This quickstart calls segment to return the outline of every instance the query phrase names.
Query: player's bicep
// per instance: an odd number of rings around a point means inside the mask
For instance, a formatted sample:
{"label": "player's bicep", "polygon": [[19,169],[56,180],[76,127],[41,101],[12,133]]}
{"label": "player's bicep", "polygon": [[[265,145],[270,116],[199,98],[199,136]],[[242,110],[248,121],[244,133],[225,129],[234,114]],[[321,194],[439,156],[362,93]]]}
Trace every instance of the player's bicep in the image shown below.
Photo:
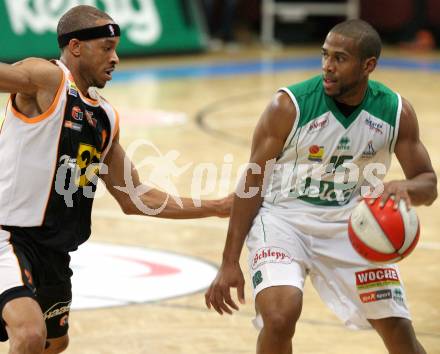
{"label": "player's bicep", "polygon": [[0,63],[0,92],[18,93],[16,92],[30,93],[36,89],[36,86],[33,86],[31,82],[31,76],[28,71],[23,69],[23,62],[19,62],[14,65]]}
{"label": "player's bicep", "polygon": [[419,128],[416,114],[410,103],[403,98],[403,104],[398,137],[394,151],[405,174],[406,178],[410,179],[422,173],[429,172],[433,172],[433,169],[428,152],[420,139],[419,132]]}
{"label": "player's bicep", "polygon": [[29,58],[10,65],[8,64],[0,63],[0,91],[12,93],[21,93],[34,96],[39,89],[50,90],[55,92],[62,80],[63,75],[60,68],[46,60],[35,58]]}

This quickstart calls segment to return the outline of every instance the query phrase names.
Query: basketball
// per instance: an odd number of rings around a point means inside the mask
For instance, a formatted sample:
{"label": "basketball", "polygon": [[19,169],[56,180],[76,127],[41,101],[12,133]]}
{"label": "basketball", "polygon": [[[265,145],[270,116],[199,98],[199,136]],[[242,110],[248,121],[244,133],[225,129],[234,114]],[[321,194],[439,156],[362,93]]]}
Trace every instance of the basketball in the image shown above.
{"label": "basketball", "polygon": [[401,260],[410,254],[415,247],[419,239],[420,229],[419,220],[415,211],[413,208],[407,209],[405,202],[401,200],[397,209],[393,209],[394,201],[389,198],[384,207],[380,209],[380,204],[381,198],[377,198],[371,206],[366,198],[353,210],[350,218],[348,228],[349,238],[353,247],[361,256],[369,261],[376,263],[393,263]]}

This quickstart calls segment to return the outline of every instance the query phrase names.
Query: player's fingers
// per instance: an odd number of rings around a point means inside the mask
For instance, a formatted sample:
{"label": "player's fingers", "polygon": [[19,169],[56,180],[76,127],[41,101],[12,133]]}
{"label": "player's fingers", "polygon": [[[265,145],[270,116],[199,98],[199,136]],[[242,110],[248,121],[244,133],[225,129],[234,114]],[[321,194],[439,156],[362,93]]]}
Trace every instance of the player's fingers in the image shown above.
{"label": "player's fingers", "polygon": [[215,311],[221,315],[223,315],[223,312],[220,307],[214,294],[212,294],[210,300],[209,300],[211,304]]}
{"label": "player's fingers", "polygon": [[245,297],[244,288],[244,284],[239,284],[237,288],[237,293],[238,299],[241,304],[245,304]]}
{"label": "player's fingers", "polygon": [[401,199],[405,202],[407,210],[409,211],[411,207],[411,199],[408,193],[407,192],[406,190],[405,193],[404,191],[401,197]]}
{"label": "player's fingers", "polygon": [[228,305],[233,309],[238,311],[239,308],[238,307],[231,297],[230,290],[228,287],[223,295],[225,303]]}
{"label": "player's fingers", "polygon": [[411,208],[412,206],[411,198],[410,198],[408,194],[408,197],[405,199],[408,212]]}
{"label": "player's fingers", "polygon": [[205,294],[205,303],[208,309],[211,309],[211,304],[210,300],[212,285]]}
{"label": "player's fingers", "polygon": [[401,198],[402,200],[402,194],[400,192],[396,192],[398,193],[394,194],[394,198],[393,203],[394,201],[393,208],[395,210],[397,210],[400,203]]}
{"label": "player's fingers", "polygon": [[391,192],[385,189],[381,197],[380,206],[380,208],[383,208],[388,200],[392,194],[393,193],[389,193]]}
{"label": "player's fingers", "polygon": [[221,294],[219,294],[219,288],[217,284],[212,284],[209,291],[207,293],[206,301],[209,308],[213,307],[215,311],[222,315],[223,313],[219,304],[219,301],[221,297]]}
{"label": "player's fingers", "polygon": [[217,311],[218,312],[221,314],[223,314],[223,312],[230,314],[232,314],[232,312],[229,307],[225,304],[224,299],[223,293],[219,291],[217,294],[216,299],[216,304],[221,312]]}

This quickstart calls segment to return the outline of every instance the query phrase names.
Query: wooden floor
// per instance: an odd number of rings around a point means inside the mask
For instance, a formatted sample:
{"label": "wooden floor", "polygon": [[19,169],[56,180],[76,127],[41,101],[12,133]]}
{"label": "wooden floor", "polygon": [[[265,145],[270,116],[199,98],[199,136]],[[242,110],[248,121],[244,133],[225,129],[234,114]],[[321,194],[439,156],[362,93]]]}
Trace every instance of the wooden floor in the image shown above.
{"label": "wooden floor", "polygon": [[[138,139],[147,139],[156,145],[163,154],[173,149],[180,152],[176,165],[183,166],[187,163],[213,162],[220,168],[227,153],[233,156],[233,180],[239,165],[247,161],[251,133],[262,110],[277,88],[305,79],[320,70],[293,70],[280,72],[225,76],[220,75],[158,80],[147,78],[134,82],[116,82],[104,89],[104,94],[121,113],[121,142],[126,147]],[[141,354],[227,354],[254,354],[257,334],[251,323],[254,312],[248,277],[247,276],[246,303],[235,315],[222,317],[205,309],[203,291],[173,299],[150,303],[111,308],[73,311],[69,319],[71,342],[67,352],[73,354]],[[117,206],[108,195],[96,200],[92,240],[123,245],[133,245],[187,255],[219,265],[227,228],[227,221],[212,218],[201,221],[165,221],[152,218],[127,217],[118,212]],[[431,206],[417,208],[422,225],[421,243],[412,255],[400,264],[405,283],[417,334],[429,354],[440,354],[440,235],[440,201]],[[294,353],[333,354],[368,354],[387,353],[378,337],[373,331],[352,331],[344,328],[337,318],[323,305],[312,287],[307,282],[302,318],[299,323],[294,341]],[[439,122],[440,72],[390,69],[377,69],[372,78],[386,83],[412,102],[418,114],[422,139],[428,148],[436,171],[440,175],[440,126]],[[191,65],[195,63],[226,62],[234,60],[262,59],[269,63],[273,58],[296,58],[319,54],[319,46],[312,49],[290,49],[274,51],[246,50],[230,53],[124,61],[123,68],[165,65]],[[185,173],[175,182],[181,195],[189,195],[192,173]],[[401,58],[410,54],[388,50],[384,57]],[[394,162],[388,179],[403,176]],[[205,129],[201,129],[197,121],[200,112]],[[7,353],[7,344],[0,344],[0,353]],[[172,112],[165,120],[163,112]],[[247,265],[243,261],[243,268],[247,275]],[[218,188],[209,196],[216,197]],[[141,170],[141,175],[145,176],[147,171]]]}

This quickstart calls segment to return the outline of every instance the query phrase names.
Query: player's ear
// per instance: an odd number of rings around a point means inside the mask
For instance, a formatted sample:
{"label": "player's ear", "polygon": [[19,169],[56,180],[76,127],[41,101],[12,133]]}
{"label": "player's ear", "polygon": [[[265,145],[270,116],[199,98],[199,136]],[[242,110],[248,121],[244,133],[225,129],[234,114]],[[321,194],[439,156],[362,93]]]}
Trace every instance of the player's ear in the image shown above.
{"label": "player's ear", "polygon": [[77,39],[71,39],[68,44],[68,49],[72,55],[76,57],[80,56],[80,50],[81,42]]}
{"label": "player's ear", "polygon": [[363,65],[364,70],[367,75],[371,73],[375,70],[377,63],[377,58],[375,57],[365,58]]}

